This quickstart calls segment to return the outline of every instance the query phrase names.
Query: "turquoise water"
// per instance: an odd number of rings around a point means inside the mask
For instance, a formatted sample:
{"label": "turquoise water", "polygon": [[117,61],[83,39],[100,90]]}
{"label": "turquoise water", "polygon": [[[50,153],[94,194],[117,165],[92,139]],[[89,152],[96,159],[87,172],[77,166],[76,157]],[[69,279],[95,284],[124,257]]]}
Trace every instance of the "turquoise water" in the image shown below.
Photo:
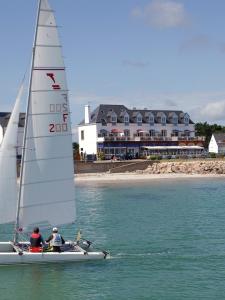
{"label": "turquoise water", "polygon": [[[122,299],[130,300],[153,299],[225,299],[225,181],[220,179],[190,179],[188,180],[166,180],[146,182],[136,184],[132,182],[107,184],[99,184],[95,183],[81,184],[76,187],[78,221],[78,227],[82,229],[86,237],[92,239],[100,249],[111,250],[111,259],[105,261],[68,264],[64,264],[5,266],[0,267],[0,300],[15,299],[77,299],[81,300]],[[66,227],[63,232],[65,237],[72,239],[75,231]],[[9,229],[1,226],[0,231],[2,237],[10,238]]]}

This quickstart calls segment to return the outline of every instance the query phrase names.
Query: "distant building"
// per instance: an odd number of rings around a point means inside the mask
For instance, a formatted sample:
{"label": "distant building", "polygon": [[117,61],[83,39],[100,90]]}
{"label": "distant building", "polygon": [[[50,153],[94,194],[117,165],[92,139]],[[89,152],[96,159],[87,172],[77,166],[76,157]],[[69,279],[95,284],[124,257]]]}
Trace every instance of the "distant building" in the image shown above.
{"label": "distant building", "polygon": [[[21,156],[22,150],[23,137],[25,118],[25,113],[20,113],[19,120],[18,134],[17,141],[17,155],[20,156]],[[11,114],[12,113],[6,112],[0,112],[0,145],[1,143],[3,138],[9,121]]]}
{"label": "distant building", "polygon": [[[168,149],[171,149],[173,153],[186,153],[191,151],[194,154],[203,152],[203,146],[204,138],[200,137],[195,137],[195,125],[188,113],[181,111],[137,109],[129,109],[123,105],[107,105],[101,104],[91,113],[89,104],[85,106],[85,118],[78,126],[78,131],[80,151],[81,157],[89,155],[97,155],[101,152],[107,160],[113,156],[128,156],[137,157],[141,156],[144,152],[148,154],[165,152],[168,153]],[[161,145],[165,148],[160,148]],[[178,147],[176,152],[176,145]]]}
{"label": "distant building", "polygon": [[211,153],[221,154],[225,154],[225,133],[213,133],[209,143],[208,150]]}

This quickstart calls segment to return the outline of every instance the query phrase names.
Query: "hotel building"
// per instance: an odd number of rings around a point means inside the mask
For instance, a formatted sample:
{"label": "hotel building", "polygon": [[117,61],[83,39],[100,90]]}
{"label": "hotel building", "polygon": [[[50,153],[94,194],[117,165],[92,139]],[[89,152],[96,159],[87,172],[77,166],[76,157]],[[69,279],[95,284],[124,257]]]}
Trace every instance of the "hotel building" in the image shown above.
{"label": "hotel building", "polygon": [[123,105],[107,105],[101,104],[91,113],[89,104],[85,106],[85,115],[84,119],[78,126],[79,144],[81,157],[88,155],[96,156],[102,155],[105,159],[109,159],[114,155],[118,157],[130,157],[135,158],[152,154],[164,154],[185,155],[187,154],[200,155],[204,150],[203,146],[204,138],[195,136],[195,125],[188,113],[182,111],[160,110],[136,109],[138,108],[129,109]]}

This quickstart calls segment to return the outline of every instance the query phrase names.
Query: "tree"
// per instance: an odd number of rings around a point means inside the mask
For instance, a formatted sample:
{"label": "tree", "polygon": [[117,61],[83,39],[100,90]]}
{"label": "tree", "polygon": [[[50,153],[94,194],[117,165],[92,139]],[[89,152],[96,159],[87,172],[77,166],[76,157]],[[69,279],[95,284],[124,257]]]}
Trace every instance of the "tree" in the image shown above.
{"label": "tree", "polygon": [[75,142],[73,142],[73,154],[74,160],[80,160],[79,148],[79,144]]}
{"label": "tree", "polygon": [[223,126],[216,124],[211,125],[206,122],[203,123],[199,122],[200,123],[196,123],[195,126],[196,135],[199,136],[205,136],[205,147],[208,148],[208,145],[210,140],[213,133],[225,133],[225,126]]}

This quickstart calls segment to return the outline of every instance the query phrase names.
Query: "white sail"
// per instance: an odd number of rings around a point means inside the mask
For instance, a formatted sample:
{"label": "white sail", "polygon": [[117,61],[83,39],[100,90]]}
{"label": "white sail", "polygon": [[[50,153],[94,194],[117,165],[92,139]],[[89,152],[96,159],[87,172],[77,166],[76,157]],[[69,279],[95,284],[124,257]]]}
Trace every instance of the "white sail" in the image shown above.
{"label": "white sail", "polygon": [[19,202],[19,217],[18,227],[24,230],[28,230],[30,226],[39,225],[56,225],[70,223],[74,222],[75,218],[74,173],[73,164],[71,123],[64,63],[54,15],[49,5],[47,0],[40,0],[36,34],[34,45],[33,60],[31,73],[30,94],[28,102],[28,110],[26,119],[27,125],[24,145],[23,168],[21,179],[21,196]]}
{"label": "white sail", "polygon": [[17,147],[17,139],[19,118],[20,106],[23,89],[23,84],[19,90],[13,110],[11,114],[3,140],[0,149],[0,223],[2,224],[11,222],[15,222],[16,214],[17,190]]}

